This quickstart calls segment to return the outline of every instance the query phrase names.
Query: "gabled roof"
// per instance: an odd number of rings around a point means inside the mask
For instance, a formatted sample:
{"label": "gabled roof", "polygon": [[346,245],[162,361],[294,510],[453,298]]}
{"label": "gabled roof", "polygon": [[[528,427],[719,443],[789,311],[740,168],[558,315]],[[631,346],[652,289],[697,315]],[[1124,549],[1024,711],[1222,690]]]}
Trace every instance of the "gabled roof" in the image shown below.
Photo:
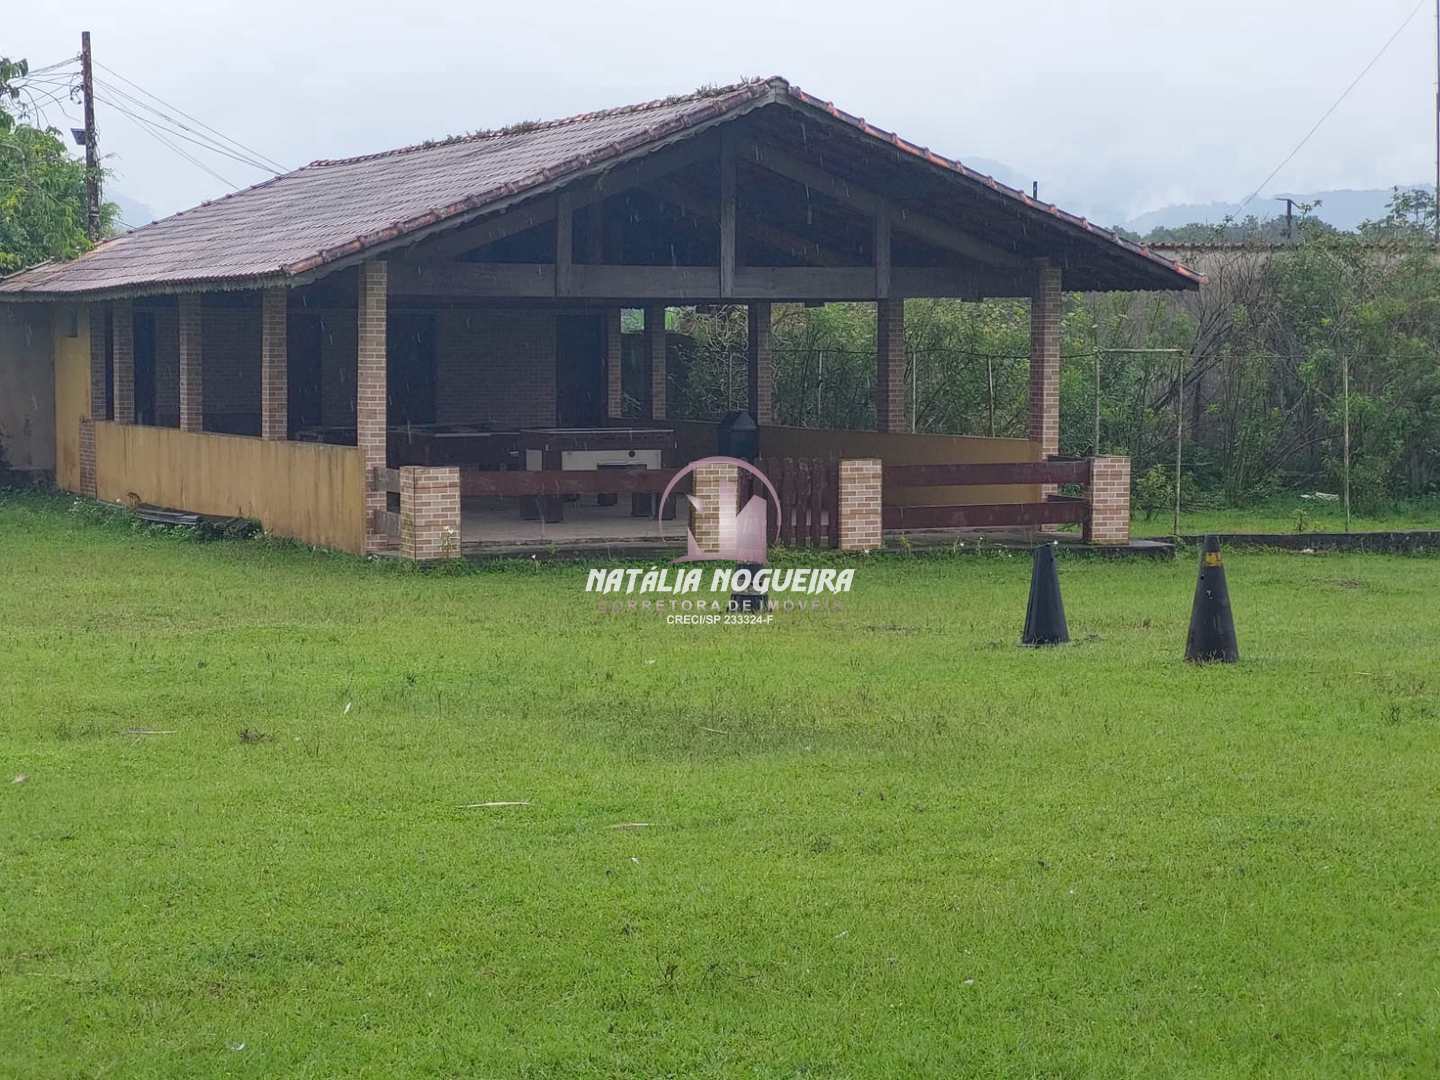
{"label": "gabled roof", "polygon": [[1056,227],[1083,241],[1098,242],[1115,254],[1149,264],[1150,288],[1192,288],[1204,278],[1153,252],[841,111],[778,78],[740,83],[646,103],[442,140],[360,157],[321,161],[108,240],[70,262],[47,262],[0,279],[0,299],[62,298],[253,287],[313,276],[335,263],[467,220],[491,208],[551,189],[767,105],[783,103],[840,123],[888,150],[948,172],[965,186],[978,185],[1036,218],[1040,227]]}

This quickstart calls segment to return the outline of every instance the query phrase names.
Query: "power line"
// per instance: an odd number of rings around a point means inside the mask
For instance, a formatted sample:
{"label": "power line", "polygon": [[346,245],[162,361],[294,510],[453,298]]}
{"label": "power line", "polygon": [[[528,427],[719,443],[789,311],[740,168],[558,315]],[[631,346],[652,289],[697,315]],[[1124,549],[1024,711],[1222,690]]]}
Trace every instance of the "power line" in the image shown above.
{"label": "power line", "polygon": [[1240,205],[1241,209],[1245,208],[1303,148],[1324,123],[1337,109],[1379,61],[1424,5],[1427,0],[1418,0],[1415,6],[1381,48],[1292,150]]}
{"label": "power line", "polygon": [[44,73],[50,72],[67,65],[78,63],[81,57],[77,54],[41,67],[31,68],[28,71],[26,77],[32,77]]}
{"label": "power line", "polygon": [[159,125],[152,125],[147,121],[125,110],[118,110],[139,128],[184,159],[233,190],[241,186],[229,180],[208,166],[203,162],[174,143],[157,129]]}
{"label": "power line", "polygon": [[215,136],[258,160],[267,162],[274,167],[273,171],[280,173],[289,172],[288,168],[274,159],[235,139],[225,135],[217,129],[147,90],[109,66],[95,60],[96,65],[133,88],[176,114],[187,119],[205,129]]}
{"label": "power line", "polygon": [[[103,97],[97,94],[96,100],[107,104],[132,120],[149,125],[172,136],[260,171],[273,174],[273,170],[252,159],[238,155],[209,141],[191,137],[182,131],[140,115],[115,100]],[[101,83],[110,92],[118,89]]]}
{"label": "power line", "polygon": [[[108,93],[120,97],[135,107],[143,109],[164,122],[171,133],[194,144],[231,158],[263,172],[274,174],[276,170],[261,160],[251,155],[238,153],[226,145],[184,124],[168,114],[152,106],[108,81],[96,79],[96,84]],[[119,102],[108,101],[113,107],[124,108]]]}

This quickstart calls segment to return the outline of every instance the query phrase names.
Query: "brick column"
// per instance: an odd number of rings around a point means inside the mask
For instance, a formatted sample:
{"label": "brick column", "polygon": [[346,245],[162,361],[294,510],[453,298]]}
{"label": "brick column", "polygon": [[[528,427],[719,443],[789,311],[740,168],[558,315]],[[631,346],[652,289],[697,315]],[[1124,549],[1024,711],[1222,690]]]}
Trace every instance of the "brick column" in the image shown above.
{"label": "brick column", "polygon": [[401,531],[401,556],[414,560],[425,561],[460,557],[461,521],[459,469],[454,467],[441,468],[406,466],[400,469]]}
{"label": "brick column", "polygon": [[869,550],[882,546],[882,462],[878,459],[842,459],[839,463],[839,550]]}
{"label": "brick column", "polygon": [[619,308],[611,308],[604,311],[604,362],[606,381],[606,414],[609,419],[617,419],[623,416],[623,379],[621,313]]}
{"label": "brick column", "polygon": [[645,308],[645,348],[649,389],[649,416],[653,419],[665,419],[667,409],[667,358],[666,307],[662,305],[650,305]]}
{"label": "brick column", "polygon": [[1059,454],[1060,337],[1062,309],[1061,270],[1048,262],[1042,262],[1038,270],[1036,287],[1031,306],[1030,384],[1028,438],[1040,444],[1042,458]]}
{"label": "brick column", "polygon": [[133,313],[132,302],[128,300],[112,301],[112,358],[114,395],[113,418],[116,423],[134,424],[136,420],[135,407]]}
{"label": "brick column", "polygon": [[[734,466],[721,463],[698,464],[693,474],[694,499],[701,504],[698,511],[691,504],[690,529],[698,548],[714,554],[727,538],[732,550],[735,544],[736,508],[738,504],[738,469]],[[720,508],[728,503],[731,512],[723,515]]]}
{"label": "brick column", "polygon": [[387,465],[386,427],[387,423],[387,371],[386,342],[388,277],[386,263],[376,260],[366,260],[359,268],[357,368],[356,389],[357,443],[364,463],[365,479],[365,551],[369,553],[389,547],[390,541],[376,519],[386,508],[386,491],[376,489],[373,473]]}
{"label": "brick column", "polygon": [[96,302],[88,305],[90,369],[90,418],[94,420],[105,420],[109,414],[106,373],[109,350],[107,321],[108,305]]}
{"label": "brick column", "polygon": [[261,437],[270,440],[288,440],[288,350],[287,346],[288,290],[283,286],[263,289],[261,319]]}
{"label": "brick column", "polygon": [[774,424],[773,400],[772,318],[771,302],[754,302],[749,305],[747,315],[748,337],[747,358],[748,390],[748,410],[758,425],[765,426]]}
{"label": "brick column", "polygon": [[876,430],[884,432],[899,432],[907,430],[905,399],[906,360],[904,326],[904,301],[900,299],[876,301],[876,378],[874,396],[876,419]]}
{"label": "brick column", "polygon": [[178,343],[179,426],[182,431],[203,432],[202,296],[194,292],[179,295],[177,323]]}
{"label": "brick column", "polygon": [[1101,456],[1091,459],[1091,471],[1088,494],[1090,505],[1090,516],[1084,528],[1084,541],[1099,545],[1128,545],[1130,538],[1130,485],[1131,463],[1127,456]]}

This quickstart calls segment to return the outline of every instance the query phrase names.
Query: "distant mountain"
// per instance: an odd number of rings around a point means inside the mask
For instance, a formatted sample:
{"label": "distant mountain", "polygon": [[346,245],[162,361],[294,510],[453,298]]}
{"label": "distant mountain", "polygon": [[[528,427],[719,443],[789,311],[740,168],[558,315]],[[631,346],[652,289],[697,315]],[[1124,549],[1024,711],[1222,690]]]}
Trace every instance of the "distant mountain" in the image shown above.
{"label": "distant mountain", "polygon": [[152,208],[147,205],[118,192],[106,192],[106,199],[118,207],[118,216],[123,224],[117,226],[122,232],[132,228],[138,228],[155,220],[156,215]]}
{"label": "distant mountain", "polygon": [[[1242,210],[1239,203],[1220,202],[1171,205],[1139,215],[1124,223],[1125,228],[1143,236],[1156,228],[1173,228],[1192,223],[1219,224],[1229,215],[1238,219],[1250,214],[1263,218],[1284,214],[1283,198],[1287,196],[1301,204],[1318,204],[1312,212],[1313,216],[1341,230],[1353,230],[1364,221],[1383,218],[1393,194],[1392,188],[1362,190],[1342,189],[1307,193],[1281,192],[1274,196],[1258,197]],[[1431,191],[1432,184],[1402,185],[1402,189],[1416,188]]]}

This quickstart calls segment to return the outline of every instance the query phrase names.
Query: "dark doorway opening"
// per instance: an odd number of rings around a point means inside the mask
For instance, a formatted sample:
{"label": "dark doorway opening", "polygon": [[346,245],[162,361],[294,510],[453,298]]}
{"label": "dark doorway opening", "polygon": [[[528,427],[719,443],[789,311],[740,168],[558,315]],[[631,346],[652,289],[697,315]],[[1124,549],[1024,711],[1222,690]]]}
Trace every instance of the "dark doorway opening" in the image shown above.
{"label": "dark doorway opening", "polygon": [[605,400],[604,361],[604,316],[597,314],[560,316],[557,320],[557,424],[562,427],[593,427],[603,425]]}
{"label": "dark doorway opening", "polygon": [[387,321],[387,393],[388,423],[392,427],[435,423],[437,374],[436,319],[432,314],[391,314]]}
{"label": "dark doorway opening", "polygon": [[115,385],[114,374],[114,321],[111,306],[106,304],[104,315],[104,383],[105,387],[104,408],[104,416],[95,418],[110,421],[114,420]]}
{"label": "dark doorway opening", "polygon": [[135,312],[133,316],[133,339],[135,423],[152,426],[156,424],[156,381],[155,377],[156,361],[156,321],[153,313]]}
{"label": "dark doorway opening", "polygon": [[291,439],[299,429],[318,427],[322,422],[321,371],[321,353],[323,337],[322,318],[316,315],[290,314],[287,325],[287,351],[288,357],[287,388],[288,426]]}

